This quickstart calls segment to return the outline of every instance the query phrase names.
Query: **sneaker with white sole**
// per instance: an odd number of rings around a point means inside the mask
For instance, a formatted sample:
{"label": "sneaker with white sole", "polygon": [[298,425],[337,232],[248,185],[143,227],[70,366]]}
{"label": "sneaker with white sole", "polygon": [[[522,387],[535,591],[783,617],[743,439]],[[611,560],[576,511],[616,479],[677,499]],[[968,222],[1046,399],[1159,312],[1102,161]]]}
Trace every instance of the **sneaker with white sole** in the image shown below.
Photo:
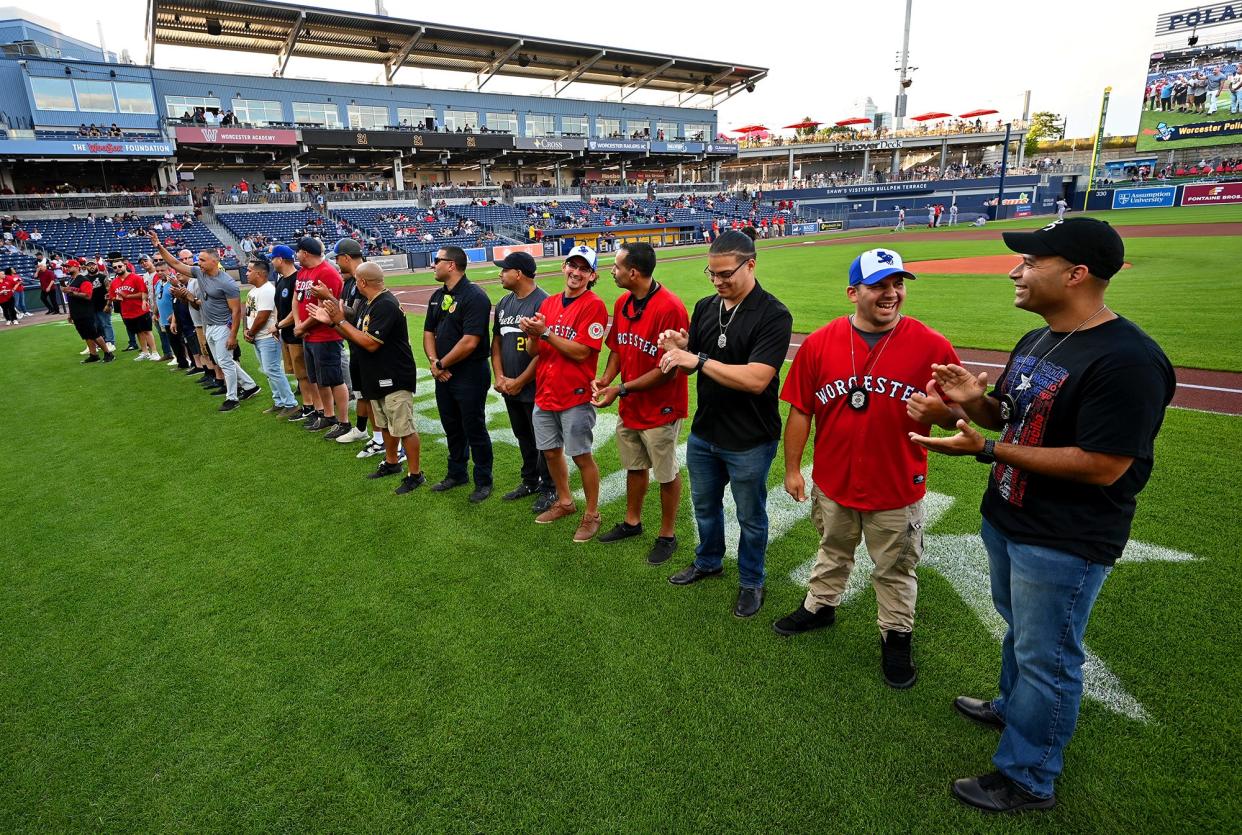
{"label": "sneaker with white sole", "polygon": [[372,439],[357,453],[356,457],[360,459],[371,457],[384,453],[384,444],[378,444]]}
{"label": "sneaker with white sole", "polygon": [[110,342],[105,343],[106,347],[106,351],[109,353],[115,353],[116,349],[115,344]]}
{"label": "sneaker with white sole", "polygon": [[137,356],[133,358],[133,361],[138,362],[147,360],[149,356],[146,352],[140,352]]}
{"label": "sneaker with white sole", "polygon": [[84,348],[80,353],[79,355],[84,356],[88,355],[90,352],[89,348]]}
{"label": "sneaker with white sole", "polygon": [[334,439],[339,443],[344,444],[350,443],[370,437],[369,433],[359,429],[354,425],[349,431]]}
{"label": "sneaker with white sole", "polygon": [[166,364],[169,368],[174,367],[178,365],[178,361],[174,359],[166,363]]}

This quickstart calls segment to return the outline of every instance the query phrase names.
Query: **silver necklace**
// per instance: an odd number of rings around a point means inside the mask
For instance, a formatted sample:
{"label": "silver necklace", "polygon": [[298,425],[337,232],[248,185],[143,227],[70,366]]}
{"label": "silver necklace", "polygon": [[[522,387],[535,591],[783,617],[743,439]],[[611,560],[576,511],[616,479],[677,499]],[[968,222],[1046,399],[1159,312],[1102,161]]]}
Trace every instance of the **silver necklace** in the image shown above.
{"label": "silver necklace", "polygon": [[[848,391],[848,405],[857,411],[863,411],[868,407],[869,396],[868,391],[859,383],[855,362],[854,334],[853,315],[847,317],[850,325],[849,339],[851,362],[851,376],[855,381],[854,385]],[[900,315],[897,321],[884,339],[879,351],[869,369],[866,364],[863,370],[865,375],[868,370],[874,370],[878,364],[885,350],[894,337],[897,328],[904,317]]]}
{"label": "silver necklace", "polygon": [[[1038,370],[1053,353],[1071,337],[1108,307],[1104,304],[1048,350],[1036,363],[1029,374],[1023,374],[1019,371],[1020,382],[1015,391],[1022,392],[1032,388]],[[1017,399],[1007,392],[1000,397],[1000,413],[1002,421],[1008,423],[1017,412]],[[1050,325],[1029,350],[1032,356],[1035,350],[1052,331]],[[1033,401],[1029,401],[1022,413],[1023,420]]]}
{"label": "silver necklace", "polygon": [[718,348],[724,349],[727,343],[726,331],[736,316],[744,300],[736,305],[732,311],[728,322],[726,323],[723,318],[724,301],[722,299],[718,309],[718,322],[721,332],[717,341]]}

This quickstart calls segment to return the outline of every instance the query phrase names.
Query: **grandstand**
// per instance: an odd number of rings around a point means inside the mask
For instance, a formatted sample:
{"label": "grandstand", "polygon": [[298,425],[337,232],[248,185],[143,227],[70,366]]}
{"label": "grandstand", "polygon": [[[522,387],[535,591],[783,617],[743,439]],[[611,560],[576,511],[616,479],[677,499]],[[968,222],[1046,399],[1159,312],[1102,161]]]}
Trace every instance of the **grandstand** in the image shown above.
{"label": "grandstand", "polygon": [[240,239],[246,236],[258,234],[269,240],[286,243],[292,242],[302,233],[313,232],[323,239],[326,245],[331,246],[340,238],[345,236],[321,213],[308,207],[300,211],[268,211],[227,213],[221,212],[216,215],[218,221],[235,237]]}
{"label": "grandstand", "polygon": [[[164,221],[163,215],[149,215],[120,220],[100,219],[93,222],[83,218],[42,220],[37,227],[44,233],[40,246],[48,252],[63,258],[93,258],[97,256],[107,257],[109,252],[117,252],[132,262],[142,255],[151,254],[152,246],[145,233],[154,225]],[[214,233],[203,224],[194,222],[186,226],[184,217],[177,221],[183,225],[180,230],[161,231],[162,240],[174,242],[167,247],[173,252],[184,247],[196,252],[203,250],[221,251],[224,246]],[[235,258],[225,258],[225,266],[235,267],[237,263]]]}

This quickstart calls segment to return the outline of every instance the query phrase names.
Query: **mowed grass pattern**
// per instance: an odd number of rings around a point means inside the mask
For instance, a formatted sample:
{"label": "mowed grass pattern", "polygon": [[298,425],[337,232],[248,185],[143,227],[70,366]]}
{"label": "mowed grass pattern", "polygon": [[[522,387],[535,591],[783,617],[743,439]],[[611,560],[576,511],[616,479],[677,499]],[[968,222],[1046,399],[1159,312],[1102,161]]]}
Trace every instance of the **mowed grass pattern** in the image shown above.
{"label": "mowed grass pattern", "polygon": [[[958,806],[946,789],[951,778],[986,771],[996,738],[953,714],[953,696],[994,692],[1000,649],[944,576],[923,567],[917,631],[918,686],[900,694],[880,682],[874,596],[868,591],[843,608],[833,630],[793,640],[777,639],[768,624],[797,605],[804,592],[788,576],[815,553],[817,535],[806,518],[770,545],[767,605],[750,623],[730,617],[736,575],[679,590],[664,579],[689,558],[695,537],[687,496],[679,520],[680,554],[663,569],[644,565],[648,537],[609,546],[571,544],[572,523],[536,527],[524,504],[468,505],[464,492],[391,496],[395,482],[363,479],[374,463],[262,414],[267,392],[227,416],[190,381],[152,362],[79,367],[73,330],[54,324],[0,332],[0,386],[23,426],[4,448],[0,499],[9,510],[0,573],[0,825],[3,831],[163,830],[678,831],[1226,831],[1240,811],[1232,791],[1242,746],[1236,673],[1240,630],[1237,497],[1242,475],[1242,420],[1173,409],[1159,440],[1154,480],[1140,499],[1133,538],[1195,554],[1193,563],[1120,563],[1105,585],[1087,633],[1087,642],[1151,716],[1141,724],[1086,700],[1052,814],[988,819]],[[975,534],[985,470],[972,461],[933,458],[929,487],[956,500],[930,534]],[[433,481],[444,474],[445,447],[426,432],[423,469]],[[498,488],[517,482],[517,450],[497,443]],[[613,441],[597,455],[605,475],[619,469]],[[604,506],[605,525],[621,519],[621,499]],[[1219,332],[1200,331],[1203,350],[1223,344]],[[1005,304],[979,300],[976,323]],[[649,523],[658,517],[654,493],[644,509]],[[780,490],[780,453],[769,484]],[[1007,340],[1033,325],[1029,315]]]}

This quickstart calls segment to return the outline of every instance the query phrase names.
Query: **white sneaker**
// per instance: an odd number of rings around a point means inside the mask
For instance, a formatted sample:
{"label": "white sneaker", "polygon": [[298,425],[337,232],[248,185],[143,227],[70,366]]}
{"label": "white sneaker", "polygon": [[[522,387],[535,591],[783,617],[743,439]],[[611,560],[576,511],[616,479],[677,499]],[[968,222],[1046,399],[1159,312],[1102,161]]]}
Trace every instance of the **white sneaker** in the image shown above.
{"label": "white sneaker", "polygon": [[140,352],[134,359],[135,362],[146,361],[148,358],[148,354],[144,352]]}
{"label": "white sneaker", "polygon": [[384,448],[382,444],[378,444],[372,439],[360,450],[356,457],[361,459],[375,456],[384,452]]}
{"label": "white sneaker", "polygon": [[353,426],[348,432],[340,436],[335,439],[337,443],[345,444],[350,443],[370,437],[368,433]]}
{"label": "white sneaker", "polygon": [[[153,362],[157,361],[161,361],[161,356],[157,353],[148,353],[148,360]],[[175,360],[170,363],[175,365]]]}
{"label": "white sneaker", "polygon": [[80,353],[79,355],[84,356],[88,355],[90,352],[89,348],[84,348]]}
{"label": "white sneaker", "polygon": [[174,367],[178,365],[177,359],[173,359],[166,363],[167,368],[168,367]]}
{"label": "white sneaker", "polygon": [[107,352],[111,353],[115,353],[116,349],[115,344],[109,342],[105,344]]}

